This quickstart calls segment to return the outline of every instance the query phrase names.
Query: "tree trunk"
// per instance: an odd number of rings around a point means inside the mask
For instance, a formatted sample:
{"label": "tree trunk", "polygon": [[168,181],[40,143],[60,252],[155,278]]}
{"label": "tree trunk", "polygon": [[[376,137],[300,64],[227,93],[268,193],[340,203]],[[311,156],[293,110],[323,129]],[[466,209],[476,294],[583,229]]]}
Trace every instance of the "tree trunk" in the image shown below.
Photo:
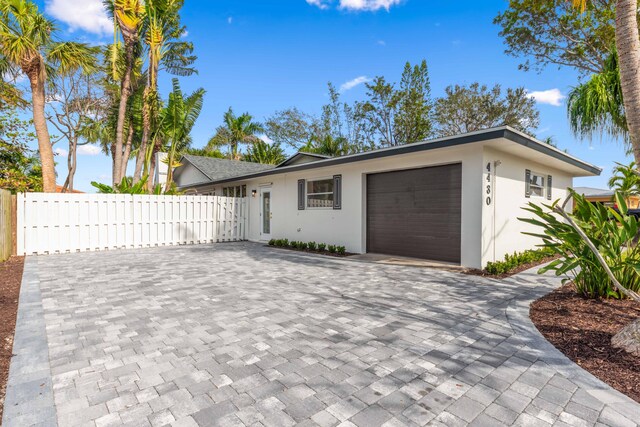
{"label": "tree trunk", "polygon": [[120,98],[116,133],[115,150],[113,172],[114,170],[113,183],[114,186],[120,183],[123,177],[122,170],[122,163],[124,131],[124,125],[126,120],[127,106],[128,101],[131,91],[131,76],[133,67],[134,55],[134,43],[130,40],[125,40],[125,71],[121,83]]}
{"label": "tree trunk", "polygon": [[73,187],[74,177],[76,169],[77,151],[77,141],[69,141],[69,152],[67,157],[68,169],[68,173],[66,178],[61,192],[64,193],[73,191]]}
{"label": "tree trunk", "polygon": [[46,74],[44,69],[40,70],[43,65],[40,61],[40,65],[36,65],[31,68],[27,74],[30,80],[30,84],[32,93],[33,115],[33,121],[38,141],[38,146],[42,169],[43,189],[44,193],[55,193],[56,189],[56,180],[54,156],[49,134],[44,110],[45,108],[45,84]]}
{"label": "tree trunk", "polygon": [[640,166],[640,42],[637,18],[638,0],[617,0],[616,11],[616,26],[615,30],[616,44],[619,62],[620,77],[623,100],[629,133],[630,141],[636,163]]}
{"label": "tree trunk", "polygon": [[121,174],[124,178],[127,174],[127,170],[128,162],[130,157],[134,133],[133,123],[130,123],[128,132],[127,141],[124,149],[121,166]]}

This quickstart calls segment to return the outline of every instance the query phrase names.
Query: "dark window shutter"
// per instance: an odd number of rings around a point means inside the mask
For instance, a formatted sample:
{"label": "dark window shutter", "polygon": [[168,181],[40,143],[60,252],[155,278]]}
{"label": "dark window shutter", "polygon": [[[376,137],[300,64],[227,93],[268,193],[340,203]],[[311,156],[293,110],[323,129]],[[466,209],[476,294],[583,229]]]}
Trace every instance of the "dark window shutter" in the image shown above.
{"label": "dark window shutter", "polygon": [[342,177],[341,175],[334,175],[333,178],[333,192],[334,190],[333,199],[333,210],[337,210],[341,209],[341,203],[342,193],[341,189]]}
{"label": "dark window shutter", "polygon": [[550,175],[548,175],[547,180],[547,199],[550,200],[552,199],[552,176]]}
{"label": "dark window shutter", "polygon": [[525,197],[529,198],[531,195],[530,180],[531,182],[531,171],[527,169],[526,171],[525,169]]}
{"label": "dark window shutter", "polygon": [[298,180],[298,210],[304,210],[305,208],[305,181],[305,179]]}

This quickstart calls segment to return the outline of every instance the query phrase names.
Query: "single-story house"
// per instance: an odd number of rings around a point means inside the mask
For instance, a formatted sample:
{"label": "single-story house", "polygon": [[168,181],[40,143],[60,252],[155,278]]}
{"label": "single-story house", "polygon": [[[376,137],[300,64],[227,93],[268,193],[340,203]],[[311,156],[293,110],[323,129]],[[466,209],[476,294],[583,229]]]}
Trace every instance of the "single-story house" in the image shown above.
{"label": "single-story house", "polygon": [[[614,197],[614,191],[610,189],[602,189],[590,187],[575,187],[574,190],[579,194],[583,195],[588,202],[595,203],[600,203],[611,207],[615,206]],[[626,201],[628,208],[632,209],[636,209],[640,208],[640,197],[636,195],[630,195]]]}
{"label": "single-story house", "polygon": [[507,254],[532,248],[539,242],[534,238],[521,233],[533,228],[517,219],[528,214],[521,209],[529,202],[548,202],[565,197],[574,177],[600,175],[601,169],[509,127],[499,127],[461,135],[332,158],[299,152],[278,166],[185,156],[175,174],[177,186],[191,194],[204,194],[248,196],[249,212],[248,239],[264,243],[272,238],[343,245],[353,253],[375,253],[429,259],[478,268]]}

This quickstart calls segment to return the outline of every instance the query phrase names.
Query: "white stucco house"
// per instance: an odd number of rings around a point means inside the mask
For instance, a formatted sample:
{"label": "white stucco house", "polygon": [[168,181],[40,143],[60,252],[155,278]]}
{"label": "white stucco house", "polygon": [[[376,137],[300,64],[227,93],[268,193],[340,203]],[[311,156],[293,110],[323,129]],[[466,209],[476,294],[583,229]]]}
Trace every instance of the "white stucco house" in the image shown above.
{"label": "white stucco house", "polygon": [[376,253],[421,258],[458,264],[466,267],[483,268],[487,262],[502,259],[505,254],[532,248],[539,242],[521,233],[532,228],[516,218],[527,214],[521,208],[529,202],[547,202],[565,197],[575,177],[600,175],[601,169],[509,127],[501,127],[450,137],[334,158],[299,152],[276,167],[229,160],[187,156],[181,160],[182,166],[174,172],[178,187],[190,194],[210,194],[249,197],[248,240],[262,242],[275,238],[343,245],[353,253]]}

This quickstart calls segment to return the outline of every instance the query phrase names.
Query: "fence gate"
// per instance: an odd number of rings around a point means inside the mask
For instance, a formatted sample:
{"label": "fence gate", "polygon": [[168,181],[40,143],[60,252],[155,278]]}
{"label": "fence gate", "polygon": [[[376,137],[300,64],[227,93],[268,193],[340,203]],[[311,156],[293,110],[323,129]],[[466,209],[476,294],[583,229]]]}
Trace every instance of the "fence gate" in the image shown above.
{"label": "fence gate", "polygon": [[17,244],[18,254],[45,254],[191,244],[246,240],[247,208],[247,199],[215,196],[164,196],[109,194],[24,193],[17,196]]}

